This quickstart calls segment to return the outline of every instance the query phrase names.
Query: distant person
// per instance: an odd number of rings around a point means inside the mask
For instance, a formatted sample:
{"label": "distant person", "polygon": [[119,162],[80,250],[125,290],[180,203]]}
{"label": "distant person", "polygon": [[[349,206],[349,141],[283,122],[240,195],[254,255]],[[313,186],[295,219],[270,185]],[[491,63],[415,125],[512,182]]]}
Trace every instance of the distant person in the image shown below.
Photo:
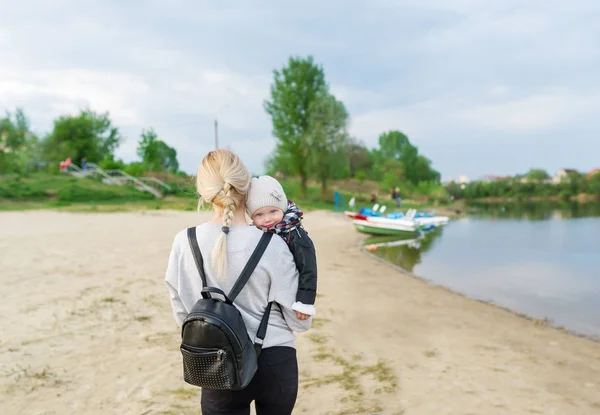
{"label": "distant person", "polygon": [[253,221],[253,225],[265,232],[269,232],[279,235],[287,244],[292,254],[299,273],[299,281],[296,301],[292,306],[300,320],[305,320],[316,314],[315,306],[317,281],[317,268],[315,246],[302,225],[303,213],[295,203],[288,200],[280,183],[274,178],[270,176],[261,176],[251,180],[246,203],[246,211]]}
{"label": "distant person", "polygon": [[[293,256],[283,239],[273,237],[250,278],[233,302],[240,312],[249,337],[254,339],[269,302],[276,302],[280,311],[270,313],[266,334],[258,360],[258,368],[250,383],[243,390],[226,390],[202,388],[201,399],[201,410],[203,414],[250,414],[250,402],[255,402],[257,414],[291,414],[296,400],[298,389],[298,368],[293,330],[299,332],[309,330],[312,320],[299,320],[292,308],[298,287],[298,274]],[[208,152],[203,159],[198,170],[196,185],[202,200],[212,204],[214,216],[210,221],[195,227],[197,241],[204,263],[207,285],[229,292],[264,234],[258,228],[249,226],[245,218],[247,193],[251,177],[246,167],[233,152],[223,149]],[[203,286],[188,239],[188,230],[183,230],[176,235],[173,242],[165,278],[176,323],[181,326],[192,308],[201,297]]]}
{"label": "distant person", "polygon": [[87,160],[86,156],[85,158],[84,156],[81,160],[81,168],[82,170],[86,170]]}
{"label": "distant person", "polygon": [[67,158],[65,161],[61,161],[59,164],[59,168],[61,172],[67,172],[69,171],[69,167],[71,163],[71,158]]}
{"label": "distant person", "polygon": [[370,203],[376,203],[377,199],[376,193],[373,192],[371,195],[370,201],[372,202]]}
{"label": "distant person", "polygon": [[396,202],[396,206],[399,207],[401,206],[401,199],[398,186],[392,189],[392,199]]}

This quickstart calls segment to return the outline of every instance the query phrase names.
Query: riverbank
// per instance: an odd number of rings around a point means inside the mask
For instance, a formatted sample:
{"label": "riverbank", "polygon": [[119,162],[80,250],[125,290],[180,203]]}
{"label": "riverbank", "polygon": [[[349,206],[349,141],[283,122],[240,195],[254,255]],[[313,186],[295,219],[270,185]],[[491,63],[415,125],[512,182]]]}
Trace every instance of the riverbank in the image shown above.
{"label": "riverbank", "polygon": [[[171,189],[160,198],[131,186],[119,186],[106,184],[92,178],[79,178],[64,174],[33,173],[22,177],[15,175],[0,175],[0,211],[16,211],[49,209],[76,212],[125,212],[145,210],[174,210],[193,211],[197,209],[198,197],[196,193],[194,177],[179,177],[171,175],[154,175],[170,184]],[[352,179],[333,181],[329,190],[323,195],[318,183],[310,181],[305,195],[301,192],[299,179],[289,178],[282,181],[288,198],[295,201],[304,211],[345,209],[346,205],[336,207],[334,191],[339,191],[339,203],[345,205],[354,197],[358,206],[372,206],[370,195],[374,188],[378,187],[377,183]],[[460,204],[442,204],[420,194],[420,200],[412,200],[405,198],[402,204],[402,210],[413,208],[421,210],[441,209],[450,212],[449,216],[460,214],[464,207]],[[378,197],[378,203],[389,207],[388,211],[394,208],[395,202],[387,197]]]}
{"label": "riverbank", "polygon": [[[320,211],[307,214],[305,224],[317,246],[320,273],[318,315],[311,330],[298,336],[301,386],[296,412],[314,414],[462,414],[549,413],[597,414],[600,410],[600,344],[547,327],[397,272],[389,265],[361,254],[357,236],[350,222],[338,214]],[[179,332],[173,320],[162,276],[175,232],[206,219],[207,213],[164,211],[104,214],[31,211],[0,213],[0,245],[3,269],[0,310],[2,314],[0,348],[0,399],[7,414],[37,413],[138,414],[198,414],[198,390],[183,383],[178,348]]]}
{"label": "riverbank", "polygon": [[551,202],[568,202],[568,201],[580,203],[591,203],[600,201],[600,196],[586,193],[579,193],[579,194],[566,198],[566,199],[557,195],[551,196],[541,196],[519,197],[488,197],[465,200],[469,203],[482,203],[491,204],[514,203],[528,203]]}

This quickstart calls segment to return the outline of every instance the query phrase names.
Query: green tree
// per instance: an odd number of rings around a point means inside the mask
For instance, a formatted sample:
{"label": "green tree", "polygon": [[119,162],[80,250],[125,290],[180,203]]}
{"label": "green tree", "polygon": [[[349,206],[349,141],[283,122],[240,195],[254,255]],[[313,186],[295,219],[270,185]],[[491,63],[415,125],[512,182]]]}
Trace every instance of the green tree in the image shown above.
{"label": "green tree", "polygon": [[114,155],[110,153],[110,155],[105,156],[105,158],[101,161],[98,164],[101,169],[108,170],[124,170],[126,166],[126,163],[119,159],[116,159]]}
{"label": "green tree", "polygon": [[22,109],[16,109],[14,116],[8,111],[4,118],[0,119],[0,173],[16,172],[23,173],[31,163],[35,162],[38,155],[38,138],[30,131],[29,122]]}
{"label": "green tree", "polygon": [[568,173],[569,181],[568,179],[567,184],[570,188],[570,193],[575,196],[581,193],[586,192],[587,188],[587,183],[582,173],[575,171]]}
{"label": "green tree", "polygon": [[380,170],[383,165],[384,160],[392,159],[400,162],[402,166],[403,174],[406,180],[415,185],[422,181],[428,181],[439,182],[440,178],[439,173],[432,168],[430,160],[419,154],[417,147],[411,144],[407,136],[399,131],[393,130],[381,134],[379,138],[379,151],[374,153],[377,165]]}
{"label": "green tree", "polygon": [[589,192],[596,195],[600,197],[600,173],[596,173],[587,178]]}
{"label": "green tree", "polygon": [[328,180],[335,176],[336,171],[340,170],[345,163],[343,155],[348,141],[347,126],[348,114],[344,105],[328,92],[322,91],[313,102],[309,109],[309,122],[308,145],[311,150],[308,165],[312,175],[318,179],[321,184],[322,196],[326,195]]}
{"label": "green tree", "polygon": [[349,138],[346,148],[346,156],[348,160],[349,177],[356,177],[358,172],[362,172],[362,174],[366,174],[365,172],[372,170],[373,164],[373,158],[370,151],[358,140],[354,138]]}
{"label": "green tree", "polygon": [[117,128],[113,126],[108,113],[98,114],[90,110],[85,110],[76,116],[62,116],[55,120],[53,130],[42,142],[44,157],[48,162],[57,162],[69,157],[78,165],[84,156],[89,161],[98,163],[108,155],[114,154],[114,150],[119,146],[122,138]]}
{"label": "green tree", "polygon": [[550,178],[549,174],[544,170],[542,169],[536,168],[532,168],[525,174],[525,178],[526,178],[531,181],[538,182],[542,182]]}
{"label": "green tree", "polygon": [[158,139],[158,137],[152,128],[151,129],[142,131],[140,142],[138,144],[137,153],[146,169],[153,171],[168,171],[174,173],[176,173],[178,169],[177,153],[175,149],[169,146],[164,142]]}
{"label": "green tree", "polygon": [[[307,183],[309,169],[310,149],[307,144],[309,132],[310,107],[320,93],[328,89],[322,67],[314,63],[313,58],[310,56],[306,58],[291,57],[286,65],[280,70],[274,70],[274,80],[270,89],[270,99],[264,102],[265,111],[272,117],[272,132],[277,140],[275,156],[288,162],[290,172],[300,177],[302,194],[306,197]],[[273,164],[280,165],[281,161],[274,160]]]}
{"label": "green tree", "polygon": [[408,138],[404,133],[396,130],[392,130],[381,134],[379,137],[379,144],[381,157],[385,159],[393,159],[400,160],[409,147],[412,147]]}
{"label": "green tree", "polygon": [[418,155],[413,169],[414,179],[413,183],[417,184],[421,182],[430,182],[439,183],[440,179],[440,174],[435,170],[431,167],[431,161],[422,155]]}
{"label": "green tree", "polygon": [[290,159],[293,157],[291,155],[283,152],[279,149],[276,148],[265,160],[265,169],[267,174],[274,176],[279,172],[280,172],[286,175],[293,175],[294,173],[293,169],[290,167],[291,163]]}
{"label": "green tree", "polygon": [[386,188],[390,189],[397,186],[401,182],[405,179],[404,172],[404,168],[402,162],[396,159],[388,158],[383,160],[379,168],[381,175],[381,179],[382,183]]}

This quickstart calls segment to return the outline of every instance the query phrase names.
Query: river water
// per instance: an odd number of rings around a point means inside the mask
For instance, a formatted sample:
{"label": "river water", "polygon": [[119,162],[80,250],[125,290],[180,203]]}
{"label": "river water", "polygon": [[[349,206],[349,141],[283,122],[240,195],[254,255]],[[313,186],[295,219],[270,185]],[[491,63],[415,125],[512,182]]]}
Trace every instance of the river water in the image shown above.
{"label": "river water", "polygon": [[[475,209],[470,216],[456,220],[416,241],[400,242],[405,245],[390,246],[380,245],[373,253],[421,277],[472,297],[491,302],[540,319],[549,319],[552,323],[582,334],[600,337],[600,205],[506,205]],[[366,243],[389,243],[391,239],[371,238]]]}

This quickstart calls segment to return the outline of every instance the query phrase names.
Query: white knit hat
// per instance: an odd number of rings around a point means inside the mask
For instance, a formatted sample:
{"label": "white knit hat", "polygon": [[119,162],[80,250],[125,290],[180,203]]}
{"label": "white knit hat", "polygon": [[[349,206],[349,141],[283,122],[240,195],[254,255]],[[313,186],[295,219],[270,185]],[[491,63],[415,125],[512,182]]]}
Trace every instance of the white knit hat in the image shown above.
{"label": "white knit hat", "polygon": [[269,206],[277,207],[286,213],[288,206],[288,200],[280,183],[274,178],[270,176],[261,176],[257,178],[252,178],[247,195],[246,208],[248,215],[251,217],[256,210]]}

